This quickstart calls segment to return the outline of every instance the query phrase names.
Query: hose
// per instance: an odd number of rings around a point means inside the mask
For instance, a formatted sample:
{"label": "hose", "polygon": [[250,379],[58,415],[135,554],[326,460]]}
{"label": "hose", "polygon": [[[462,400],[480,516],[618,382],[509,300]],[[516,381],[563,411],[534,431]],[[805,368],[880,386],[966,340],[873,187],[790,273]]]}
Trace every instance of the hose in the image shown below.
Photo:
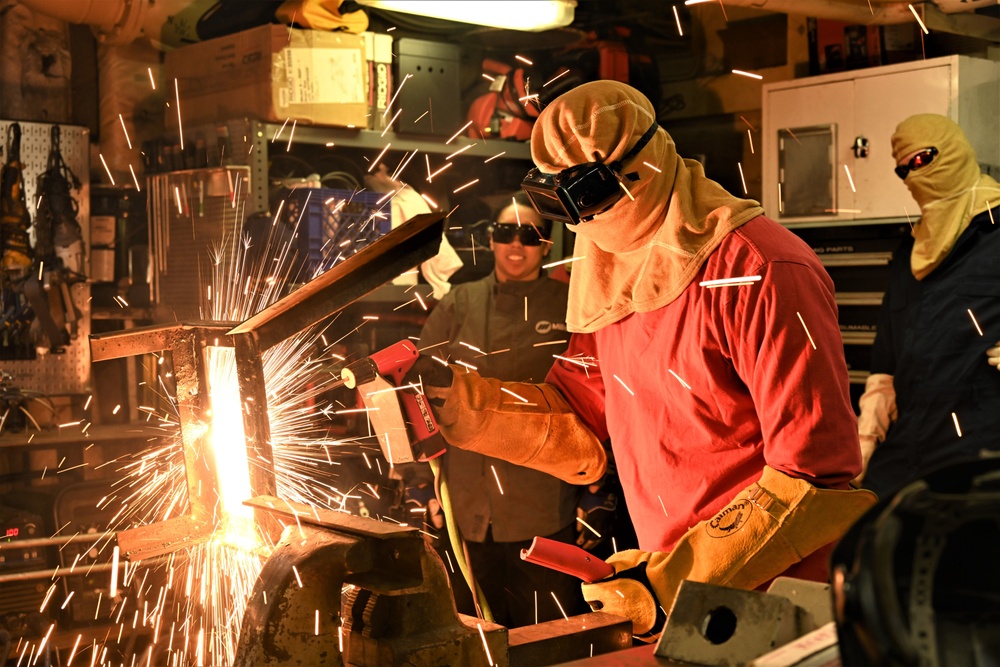
{"label": "hose", "polygon": [[484,620],[494,623],[494,618],[487,600],[474,576],[467,559],[464,542],[459,534],[453,511],[448,483],[442,472],[439,459],[431,459],[429,463],[435,479],[440,504],[445,517],[445,524],[452,550],[459,568],[470,590]]}

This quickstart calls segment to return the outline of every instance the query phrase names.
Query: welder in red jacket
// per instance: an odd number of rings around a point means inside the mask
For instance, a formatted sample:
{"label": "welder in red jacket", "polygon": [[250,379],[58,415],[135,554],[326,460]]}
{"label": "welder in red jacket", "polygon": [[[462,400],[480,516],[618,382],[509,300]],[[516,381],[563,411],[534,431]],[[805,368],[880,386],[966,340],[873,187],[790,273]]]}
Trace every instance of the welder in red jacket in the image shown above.
{"label": "welder in red jacket", "polygon": [[827,550],[876,498],[870,492],[850,490],[849,483],[862,467],[832,284],[814,253],[794,235],[766,217],[757,202],[734,197],[705,176],[700,163],[680,158],[669,135],[656,124],[653,107],[641,93],[619,82],[599,81],[580,86],[555,100],[538,117],[531,140],[535,169],[522,185],[542,214],[566,221],[577,235],[567,320],[574,339],[543,385],[501,383],[454,367],[451,387],[428,390],[438,400],[443,433],[452,446],[483,452],[584,484],[601,473],[604,461],[600,443],[609,437],[642,550],[622,551],[609,559],[618,573],[612,579],[583,587],[592,606],[633,618],[635,635],[657,632],[683,578],[751,589],[782,573],[825,580]]}

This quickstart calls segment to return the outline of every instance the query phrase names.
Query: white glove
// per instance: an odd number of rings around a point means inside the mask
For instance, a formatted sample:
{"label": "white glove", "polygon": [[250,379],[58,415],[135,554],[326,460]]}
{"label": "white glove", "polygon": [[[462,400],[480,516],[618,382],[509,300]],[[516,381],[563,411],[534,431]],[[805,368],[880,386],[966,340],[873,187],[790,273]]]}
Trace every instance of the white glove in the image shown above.
{"label": "white glove", "polygon": [[988,363],[1000,370],[1000,340],[994,346],[987,350],[986,354]]}
{"label": "white glove", "polygon": [[871,435],[860,435],[860,445],[862,460],[862,469],[858,476],[852,480],[852,485],[856,487],[861,487],[864,478],[866,474],[868,465],[871,457],[879,443],[878,437]]}

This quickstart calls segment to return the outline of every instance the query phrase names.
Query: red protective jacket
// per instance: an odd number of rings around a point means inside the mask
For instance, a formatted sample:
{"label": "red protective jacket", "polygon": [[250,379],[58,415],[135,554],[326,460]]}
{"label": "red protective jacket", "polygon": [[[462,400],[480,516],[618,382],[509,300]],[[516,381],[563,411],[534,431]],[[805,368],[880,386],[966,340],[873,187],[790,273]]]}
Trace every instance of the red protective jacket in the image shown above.
{"label": "red protective jacket", "polygon": [[[565,356],[596,358],[596,367],[558,361],[546,381],[558,387],[584,422],[602,439],[609,436],[641,549],[667,552],[694,523],[710,518],[747,485],[758,479],[765,464],[821,487],[844,489],[861,468],[856,419],[849,400],[847,372],[838,325],[833,283],[814,253],[794,234],[762,215],[727,235],[679,299],[653,312],[635,313],[592,334],[575,334]],[[702,281],[757,275],[760,279],[744,286],[704,287]],[[820,551],[808,576],[823,578],[825,570]]]}

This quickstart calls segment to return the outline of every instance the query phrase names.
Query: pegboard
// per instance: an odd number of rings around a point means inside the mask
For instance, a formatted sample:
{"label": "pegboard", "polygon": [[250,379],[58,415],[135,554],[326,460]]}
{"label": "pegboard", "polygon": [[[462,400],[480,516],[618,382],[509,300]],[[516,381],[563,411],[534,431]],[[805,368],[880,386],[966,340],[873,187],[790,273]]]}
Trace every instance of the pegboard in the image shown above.
{"label": "pegboard", "polygon": [[[67,164],[81,182],[81,188],[71,192],[79,207],[78,217],[89,259],[90,198],[89,193],[89,131],[83,127],[60,125],[60,150]],[[46,169],[50,149],[52,124],[24,122],[18,121],[22,132],[20,154],[24,167],[24,178],[26,201],[34,219],[38,200],[37,190],[38,178]],[[0,120],[0,141],[3,151],[2,159],[5,164],[8,159],[8,132],[13,121]],[[32,241],[34,244],[34,229],[32,229]]]}
{"label": "pegboard", "polygon": [[12,376],[11,384],[24,391],[38,392],[47,395],[88,394],[91,390],[91,362],[89,338],[90,332],[90,285],[80,281],[70,286],[71,294],[79,315],[76,328],[69,343],[60,354],[39,354],[35,360],[0,360],[0,371]]}
{"label": "pegboard", "polygon": [[[39,355],[35,360],[0,360],[0,370],[12,376],[14,385],[24,390],[38,392],[48,395],[83,394],[90,391],[90,288],[86,283],[77,283],[71,286],[71,293],[79,315],[75,332],[63,353]],[[77,219],[81,227],[86,255],[84,267],[89,260],[90,213],[89,160],[89,131],[85,128],[60,124],[60,150],[66,163],[80,181],[81,188],[70,191],[78,206]],[[39,176],[45,171],[50,150],[52,123],[19,122],[21,133],[20,159],[24,166],[23,178],[27,205],[34,222],[38,199],[37,189]],[[8,132],[13,121],[0,120],[0,144],[3,150],[2,163],[8,160]],[[30,234],[34,244],[34,228]]]}

